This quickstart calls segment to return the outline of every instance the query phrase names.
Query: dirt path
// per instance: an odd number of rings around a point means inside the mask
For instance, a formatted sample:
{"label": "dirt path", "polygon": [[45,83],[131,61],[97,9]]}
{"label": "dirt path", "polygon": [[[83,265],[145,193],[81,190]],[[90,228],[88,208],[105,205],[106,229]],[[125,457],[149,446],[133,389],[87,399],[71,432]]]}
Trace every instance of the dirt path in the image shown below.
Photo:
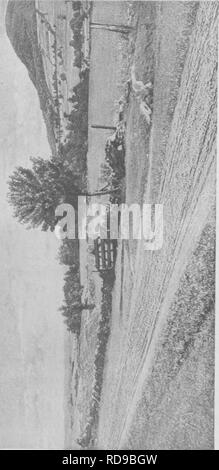
{"label": "dirt path", "polygon": [[[111,334],[100,415],[98,447],[103,448],[132,448],[134,437],[128,440],[136,415],[145,387],[157,366],[157,352],[162,344],[164,332],[169,319],[172,306],[176,298],[184,301],[186,294],[179,291],[182,280],[188,271],[188,266],[192,257],[197,258],[195,250],[208,224],[214,228],[214,218],[208,219],[214,205],[215,191],[216,85],[216,20],[217,6],[215,2],[201,3],[194,17],[194,24],[189,43],[183,45],[184,50],[188,49],[182,69],[175,76],[177,83],[172,86],[173,93],[177,89],[177,96],[173,98],[174,107],[166,106],[164,113],[161,91],[165,86],[165,79],[170,94],[172,76],[161,73],[160,68],[165,65],[162,44],[169,36],[174,23],[173,15],[169,17],[169,24],[164,26],[163,21],[168,18],[168,10],[169,6],[167,1],[157,13],[155,84],[154,93],[154,115],[151,146],[149,158],[149,183],[143,192],[155,202],[162,202],[164,206],[164,243],[162,249],[157,252],[145,251],[143,242],[139,243],[136,251],[133,285],[129,304],[126,303],[123,323],[118,324],[119,306],[115,300]],[[167,371],[163,370],[157,378],[149,386],[155,390],[164,383],[170,384]],[[203,437],[202,445],[210,446],[209,427],[204,430],[197,427],[194,442],[200,431]],[[182,395],[188,384],[183,376],[180,387]],[[126,269],[126,278],[122,285],[130,285],[130,272]],[[200,284],[196,285],[198,299],[201,294],[202,284],[199,279]],[[206,257],[212,240],[203,247]],[[193,409],[193,421],[198,422],[197,410]],[[180,328],[177,324],[176,329],[176,350]],[[150,416],[143,417],[146,428],[150,421]],[[210,286],[205,292],[205,297],[210,298]],[[194,326],[191,322],[191,336],[195,334]],[[171,437],[169,447],[173,446],[175,437]],[[159,435],[159,424],[154,432],[155,436]],[[199,267],[197,263],[193,276],[197,274]],[[178,9],[182,8],[182,3],[176,2]],[[198,313],[200,317],[204,314],[199,307]],[[201,355],[197,360],[200,366],[202,359]],[[164,135],[166,139],[165,145],[161,141]],[[167,124],[164,129],[165,112]],[[151,412],[156,416],[155,407]],[[210,408],[213,403],[208,399]],[[147,438],[142,445],[147,445]],[[191,384],[191,393],[195,393],[193,389]],[[115,298],[118,296],[115,287]],[[173,39],[177,41],[173,31]],[[187,19],[190,12],[186,11]],[[160,135],[160,147],[158,140]]]}

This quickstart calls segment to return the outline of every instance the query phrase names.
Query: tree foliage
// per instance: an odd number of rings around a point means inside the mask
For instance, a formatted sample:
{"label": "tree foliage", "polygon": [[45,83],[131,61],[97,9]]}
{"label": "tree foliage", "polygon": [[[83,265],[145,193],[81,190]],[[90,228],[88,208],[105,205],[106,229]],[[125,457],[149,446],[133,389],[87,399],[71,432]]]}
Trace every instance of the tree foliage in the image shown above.
{"label": "tree foliage", "polygon": [[58,252],[58,257],[60,264],[63,264],[67,266],[79,267],[79,241],[76,239],[71,239],[65,238],[60,245]]}
{"label": "tree foliage", "polygon": [[79,333],[80,329],[81,321],[81,314],[84,307],[81,301],[81,297],[82,289],[80,284],[79,265],[70,266],[64,277],[64,288],[63,286],[64,294],[64,302],[60,309],[60,311],[64,317],[64,321],[67,326],[68,330],[74,333]]}
{"label": "tree foliage", "polygon": [[14,210],[14,215],[20,223],[24,224],[29,228],[41,227],[43,231],[49,230],[53,231],[57,221],[55,217],[55,208],[62,202],[66,202],[72,204],[75,208],[77,204],[77,195],[80,191],[79,184],[73,172],[66,166],[64,161],[58,160],[53,157],[49,160],[45,160],[40,157],[35,158],[31,158],[32,168],[17,167],[9,179],[9,188],[8,199]]}
{"label": "tree foliage", "polygon": [[85,17],[86,19],[87,13],[83,10],[82,3],[83,2],[73,2],[73,17],[70,21],[69,23],[73,33],[73,39],[70,44],[74,47],[74,66],[81,68],[83,61],[84,57],[83,56],[83,43],[84,39],[83,34],[83,24]]}

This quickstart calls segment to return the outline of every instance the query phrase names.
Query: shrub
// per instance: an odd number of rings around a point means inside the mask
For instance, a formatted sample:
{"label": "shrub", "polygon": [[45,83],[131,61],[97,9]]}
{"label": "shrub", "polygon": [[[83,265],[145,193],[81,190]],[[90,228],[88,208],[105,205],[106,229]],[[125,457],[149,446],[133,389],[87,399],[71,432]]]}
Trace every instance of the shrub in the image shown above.
{"label": "shrub", "polygon": [[72,97],[68,99],[72,104],[72,110],[68,115],[66,112],[64,116],[67,121],[67,129],[68,131],[65,142],[60,144],[59,149],[59,158],[65,161],[66,165],[71,169],[78,178],[80,182],[81,189],[84,189],[86,183],[87,161],[88,135],[88,97],[89,75],[89,70],[87,69],[80,74],[81,81],[73,88]]}
{"label": "shrub", "polygon": [[73,45],[75,54],[74,65],[79,68],[81,68],[83,60],[83,55],[82,48],[84,39],[83,34],[83,24],[84,20],[87,15],[87,13],[83,10],[81,2],[73,2],[73,18],[71,19],[69,23],[73,33],[73,40],[72,40],[70,45]]}
{"label": "shrub", "polygon": [[125,126],[123,122],[120,122],[118,125],[116,130],[107,140],[105,148],[105,154],[106,156],[105,161],[101,168],[101,178],[104,182],[108,181],[107,182],[110,188],[114,189],[118,188],[118,192],[114,192],[110,197],[110,201],[113,203],[121,203],[121,198],[122,186],[125,175]]}
{"label": "shrub", "polygon": [[58,258],[61,265],[62,264],[75,267],[75,268],[79,269],[79,247],[78,240],[76,239],[71,239],[65,238],[62,242],[59,248],[58,254]]}
{"label": "shrub", "polygon": [[67,329],[72,332],[78,334],[80,333],[81,319],[81,314],[84,307],[81,301],[81,297],[82,289],[80,284],[79,263],[70,266],[64,277],[64,288],[63,286],[64,294],[64,302],[60,309],[60,311],[65,318],[64,322],[67,326]]}

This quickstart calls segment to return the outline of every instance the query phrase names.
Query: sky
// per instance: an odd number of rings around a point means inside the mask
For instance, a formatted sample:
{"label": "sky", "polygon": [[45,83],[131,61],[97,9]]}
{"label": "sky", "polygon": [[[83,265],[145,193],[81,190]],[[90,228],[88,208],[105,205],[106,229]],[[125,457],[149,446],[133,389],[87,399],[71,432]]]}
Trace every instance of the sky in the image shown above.
{"label": "sky", "polygon": [[54,234],[41,232],[40,230],[27,230],[13,218],[11,209],[7,202],[7,183],[8,177],[17,165],[30,166],[29,156],[48,157],[51,153],[47,140],[45,127],[39,105],[38,96],[25,68],[16,55],[6,35],[4,24],[5,0],[0,0],[0,165],[0,261],[1,265],[0,282],[0,448],[63,448],[64,434],[63,395],[64,373],[64,331],[62,318],[58,310],[63,298],[62,288],[63,271],[57,260],[57,250],[59,243]]}

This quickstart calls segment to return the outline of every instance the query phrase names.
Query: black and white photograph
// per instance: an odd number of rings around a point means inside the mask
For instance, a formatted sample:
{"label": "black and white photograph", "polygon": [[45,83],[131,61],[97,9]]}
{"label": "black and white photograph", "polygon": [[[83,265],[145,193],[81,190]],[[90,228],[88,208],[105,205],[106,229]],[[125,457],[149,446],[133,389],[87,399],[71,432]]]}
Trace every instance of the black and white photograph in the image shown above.
{"label": "black and white photograph", "polygon": [[[63,464],[86,464],[95,468],[95,451],[113,451],[106,463],[156,464],[146,451],[216,450],[215,405],[215,350],[216,206],[218,1],[56,0],[0,0],[0,263],[0,450],[64,450]],[[119,461],[110,461],[115,450]],[[80,455],[87,455],[87,461],[80,460]]]}

